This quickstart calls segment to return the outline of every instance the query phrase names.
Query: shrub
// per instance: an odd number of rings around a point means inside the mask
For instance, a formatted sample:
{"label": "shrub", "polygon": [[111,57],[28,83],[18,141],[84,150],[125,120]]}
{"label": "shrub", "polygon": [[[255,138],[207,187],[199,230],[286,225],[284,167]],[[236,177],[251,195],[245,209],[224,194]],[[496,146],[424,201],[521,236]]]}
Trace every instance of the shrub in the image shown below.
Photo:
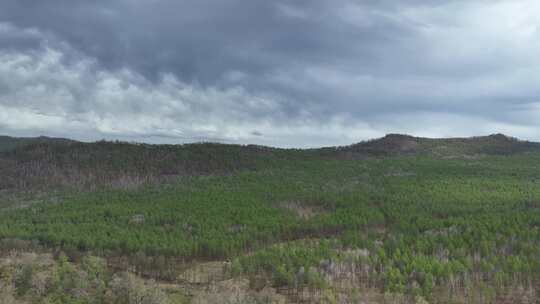
{"label": "shrub", "polygon": [[32,265],[22,265],[21,267],[17,269],[14,275],[14,282],[15,288],[17,295],[22,296],[24,295],[31,289],[32,285],[33,269]]}

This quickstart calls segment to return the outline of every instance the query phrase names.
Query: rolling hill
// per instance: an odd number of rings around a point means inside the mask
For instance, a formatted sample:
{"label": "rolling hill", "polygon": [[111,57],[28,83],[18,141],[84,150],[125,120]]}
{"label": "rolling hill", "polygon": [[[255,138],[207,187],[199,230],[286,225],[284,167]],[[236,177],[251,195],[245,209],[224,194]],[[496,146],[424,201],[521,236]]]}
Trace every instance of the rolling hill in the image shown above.
{"label": "rolling hill", "polygon": [[437,158],[467,158],[491,155],[510,155],[536,152],[540,151],[540,144],[516,139],[500,134],[481,137],[440,139],[421,138],[405,135],[391,134],[384,137],[347,146],[304,150],[296,149],[282,149],[251,145],[246,146],[208,143],[177,145],[155,145],[119,142],[105,142],[84,143],[65,139],[41,137],[35,138],[22,138],[0,137],[0,168],[3,177],[0,183],[0,189],[38,189],[62,187],[94,188],[99,186],[123,184],[126,186],[149,182],[157,183],[173,178],[192,176],[218,174],[228,174],[240,170],[250,170],[263,169],[281,161],[324,158],[335,159],[360,159],[368,157],[417,156],[429,156]]}
{"label": "rolling hill", "polygon": [[406,154],[415,154],[430,155],[438,157],[454,157],[484,155],[509,155],[513,154],[540,151],[540,143],[524,141],[501,134],[495,134],[487,136],[482,136],[466,138],[443,138],[439,139],[415,137],[407,135],[395,134],[389,134],[382,138],[359,143],[349,146],[340,148],[342,151],[368,155],[384,156]]}
{"label": "rolling hill", "polygon": [[123,303],[119,294],[139,294],[152,303],[359,303],[532,303],[540,294],[540,166],[540,147],[538,143],[522,141],[501,134],[468,138],[433,139],[391,134],[384,137],[347,146],[304,150],[206,143],[178,145],[155,145],[114,142],[85,143],[67,140],[27,139],[22,143],[15,139],[3,138],[5,150],[0,153],[0,296],[24,303]]}
{"label": "rolling hill", "polygon": [[67,139],[59,138],[55,138],[42,136],[38,137],[16,137],[4,136],[0,135],[0,153],[14,150],[20,147],[33,144],[41,143],[45,144],[50,143],[66,143],[73,142],[75,141]]}

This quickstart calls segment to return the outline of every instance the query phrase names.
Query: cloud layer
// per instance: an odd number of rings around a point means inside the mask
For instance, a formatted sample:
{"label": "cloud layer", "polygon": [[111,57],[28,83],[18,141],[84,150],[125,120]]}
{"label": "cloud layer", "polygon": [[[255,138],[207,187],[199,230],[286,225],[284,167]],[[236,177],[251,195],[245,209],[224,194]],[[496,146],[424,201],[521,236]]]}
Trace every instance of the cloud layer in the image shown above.
{"label": "cloud layer", "polygon": [[294,147],[306,147],[346,144],[392,132],[407,133],[422,136],[465,136],[501,132],[528,139],[540,140],[540,60],[539,3],[528,1],[352,1],[171,1],[166,0],[74,1],[58,0],[44,1],[6,0],[0,3],[0,132],[12,135],[40,135],[65,136],[84,140],[111,139],[177,143],[203,140]]}

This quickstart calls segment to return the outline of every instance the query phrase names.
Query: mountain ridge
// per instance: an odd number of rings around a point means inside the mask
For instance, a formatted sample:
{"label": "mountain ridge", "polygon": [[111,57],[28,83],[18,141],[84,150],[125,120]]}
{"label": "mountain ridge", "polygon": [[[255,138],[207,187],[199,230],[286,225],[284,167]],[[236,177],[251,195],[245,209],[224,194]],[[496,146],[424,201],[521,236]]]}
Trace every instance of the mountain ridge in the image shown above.
{"label": "mountain ridge", "polygon": [[176,178],[209,175],[226,175],[243,170],[261,170],[284,163],[295,163],[319,159],[338,160],[361,160],[367,158],[402,156],[429,157],[436,159],[468,159],[486,156],[508,156],[523,153],[540,153],[540,143],[524,141],[501,134],[463,138],[432,139],[399,134],[389,134],[383,137],[346,146],[311,149],[284,149],[253,145],[243,145],[208,143],[169,145],[135,144],[135,143],[101,141],[90,143],[81,142],[65,139],[40,137],[36,138],[15,139],[7,137],[0,137],[0,146],[5,147],[0,152],[0,190],[21,191],[29,189],[45,190],[51,187],[74,187],[84,189],[91,189],[102,186],[128,187],[151,183],[157,183]]}
{"label": "mountain ridge", "polygon": [[435,156],[446,156],[473,155],[483,154],[488,155],[505,155],[528,152],[540,151],[540,143],[521,140],[517,138],[498,133],[485,136],[438,138],[415,137],[410,135],[392,133],[377,139],[362,142],[348,146],[341,147],[341,151],[346,151],[380,156],[402,154],[429,154]]}
{"label": "mountain ridge", "polygon": [[[389,133],[382,137],[373,138],[342,146],[326,146],[314,148],[282,148],[278,147],[254,144],[242,144],[220,143],[209,141],[205,141],[189,143],[167,144],[155,144],[133,141],[103,140],[88,142],[84,142],[68,138],[43,136],[31,137],[14,137],[7,135],[0,135],[0,153],[8,151],[24,146],[34,144],[45,144],[54,143],[67,144],[72,143],[95,144],[102,142],[116,143],[149,146],[178,146],[208,144],[238,146],[245,147],[258,148],[264,150],[272,149],[277,150],[296,150],[309,151],[333,149],[342,150],[353,150],[355,147],[364,146],[373,148],[377,146],[396,145],[403,147],[396,149],[402,152],[408,152],[413,151],[413,142],[420,143],[434,143],[438,142],[453,143],[475,143],[479,144],[491,142],[492,143],[515,143],[534,145],[540,147],[540,142],[522,140],[516,137],[506,135],[502,133],[496,133],[488,135],[464,137],[436,137],[438,138],[414,136],[409,134],[395,133]],[[391,152],[401,152],[399,151],[388,151]]]}

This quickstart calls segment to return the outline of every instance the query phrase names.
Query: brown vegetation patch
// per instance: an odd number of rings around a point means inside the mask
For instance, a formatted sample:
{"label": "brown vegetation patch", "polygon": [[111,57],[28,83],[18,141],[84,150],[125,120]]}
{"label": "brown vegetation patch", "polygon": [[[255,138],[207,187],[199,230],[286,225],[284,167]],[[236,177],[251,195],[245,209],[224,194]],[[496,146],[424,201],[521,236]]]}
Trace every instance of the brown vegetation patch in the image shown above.
{"label": "brown vegetation patch", "polygon": [[321,206],[316,206],[310,205],[300,201],[286,201],[279,204],[279,207],[288,211],[294,214],[298,217],[305,220],[310,219],[316,216],[322,214],[330,212],[328,209]]}
{"label": "brown vegetation patch", "polygon": [[270,303],[281,304],[290,303],[286,297],[277,293],[277,291],[273,288],[267,287],[259,291],[255,291],[250,288],[249,280],[245,279],[229,279],[211,284],[203,291],[198,292],[191,300],[191,303],[217,304],[226,303]]}
{"label": "brown vegetation patch", "polygon": [[226,262],[209,262],[196,264],[186,270],[178,276],[177,280],[182,283],[187,284],[197,285],[206,284],[223,280],[225,277],[225,270]]}
{"label": "brown vegetation patch", "polygon": [[411,136],[398,134],[389,134],[382,138],[359,143],[340,150],[362,153],[366,153],[370,155],[383,155],[406,154],[418,152],[419,148],[419,139]]}
{"label": "brown vegetation patch", "polygon": [[385,175],[385,176],[390,177],[415,177],[416,175],[416,173],[411,171],[405,171],[401,169],[395,169],[388,172]]}
{"label": "brown vegetation patch", "polygon": [[145,221],[145,216],[142,214],[136,214],[132,216],[129,222],[131,224],[139,225],[144,223]]}
{"label": "brown vegetation patch", "polygon": [[238,224],[237,224],[229,227],[228,230],[230,233],[240,233],[246,230],[247,229],[246,225]]}

